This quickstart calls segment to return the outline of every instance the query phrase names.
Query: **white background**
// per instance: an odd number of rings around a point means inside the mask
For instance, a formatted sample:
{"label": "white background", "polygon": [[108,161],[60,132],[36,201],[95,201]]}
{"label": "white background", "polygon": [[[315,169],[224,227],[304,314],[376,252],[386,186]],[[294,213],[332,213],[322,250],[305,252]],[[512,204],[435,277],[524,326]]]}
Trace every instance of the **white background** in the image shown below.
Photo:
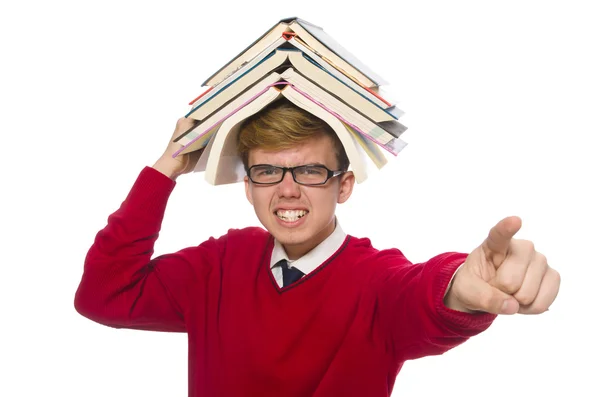
{"label": "white background", "polygon": [[[517,237],[531,239],[562,276],[561,293],[549,312],[542,315],[500,317],[488,331],[442,356],[408,362],[398,377],[393,396],[453,396],[600,395],[596,380],[598,367],[597,312],[599,193],[598,139],[600,98],[599,63],[600,15],[593,1],[369,1],[360,6],[326,1],[275,2],[201,1],[5,1],[0,7],[0,130],[1,137],[0,276],[0,396],[70,395],[83,396],[185,396],[187,392],[186,335],[110,329],[78,316],[72,301],[82,272],[83,259],[95,235],[124,198],[142,167],[153,163],[161,153],[178,119],[188,111],[187,103],[204,90],[200,83],[283,17],[298,16],[320,26],[390,83],[388,88],[405,112],[407,148],[379,173],[357,187],[352,198],[337,211],[346,233],[369,237],[377,248],[399,247],[415,263],[447,250],[471,252],[503,216],[520,215],[524,225]],[[173,251],[222,234],[229,228],[259,224],[250,205],[245,201],[242,185],[212,187],[198,174],[181,177],[170,201],[156,254]]]}

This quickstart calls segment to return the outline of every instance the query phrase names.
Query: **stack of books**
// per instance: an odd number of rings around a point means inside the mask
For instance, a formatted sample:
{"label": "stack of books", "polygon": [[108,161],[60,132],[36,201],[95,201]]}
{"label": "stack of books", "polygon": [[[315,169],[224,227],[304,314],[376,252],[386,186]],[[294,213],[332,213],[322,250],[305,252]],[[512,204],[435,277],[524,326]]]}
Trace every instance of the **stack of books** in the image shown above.
{"label": "stack of books", "polygon": [[407,144],[399,138],[406,129],[398,120],[403,113],[392,100],[383,99],[380,86],[388,84],[368,68],[317,26],[299,18],[288,18],[280,21],[201,84],[206,90],[190,103],[191,108],[186,116],[195,120],[194,126],[174,139],[181,147],[174,156],[204,149],[193,171],[205,173],[206,180],[211,184],[216,185],[240,182],[246,174],[237,150],[237,134],[243,121],[277,99],[285,98],[297,106],[313,114],[329,124],[341,140],[350,161],[350,169],[354,172],[357,183],[362,183],[373,170],[380,169],[388,162],[384,151],[396,156]]}

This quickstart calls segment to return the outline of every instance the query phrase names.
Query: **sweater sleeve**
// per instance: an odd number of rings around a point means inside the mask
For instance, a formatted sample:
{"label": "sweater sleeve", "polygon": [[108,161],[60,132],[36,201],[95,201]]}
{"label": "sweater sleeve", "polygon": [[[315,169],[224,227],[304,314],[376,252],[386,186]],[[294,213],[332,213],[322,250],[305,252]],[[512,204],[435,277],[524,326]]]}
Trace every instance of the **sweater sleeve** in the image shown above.
{"label": "sweater sleeve", "polygon": [[432,355],[439,355],[464,342],[469,338],[487,329],[497,316],[487,313],[468,314],[447,308],[443,302],[445,292],[456,270],[465,260],[468,255],[460,253],[446,253],[437,256],[422,264],[412,264],[401,255],[394,255],[386,269],[386,274],[380,287],[380,299],[383,321],[390,333],[390,340],[397,359],[401,361]]}
{"label": "sweater sleeve", "polygon": [[151,259],[162,222],[168,199],[176,183],[150,167],[142,170],[128,195],[118,210],[109,216],[107,224],[97,235],[85,258],[83,274],[75,295],[75,308],[81,315],[99,323],[116,328],[129,328],[159,331],[182,332],[186,330],[185,321],[189,303],[189,285],[195,282],[195,288],[202,288],[206,282],[212,265],[219,263],[223,239],[216,240],[211,238],[197,247],[188,248],[172,254],[164,255]]}

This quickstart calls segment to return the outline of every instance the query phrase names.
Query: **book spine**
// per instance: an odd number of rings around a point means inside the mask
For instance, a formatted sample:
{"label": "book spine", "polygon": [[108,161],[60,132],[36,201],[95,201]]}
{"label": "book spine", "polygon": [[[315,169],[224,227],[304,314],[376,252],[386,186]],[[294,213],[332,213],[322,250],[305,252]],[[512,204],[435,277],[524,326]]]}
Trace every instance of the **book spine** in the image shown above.
{"label": "book spine", "polygon": [[[227,119],[250,103],[270,89],[272,86],[281,85],[287,85],[290,83],[282,82],[277,82],[269,85],[265,88],[244,102],[236,108],[226,115],[215,122],[204,123],[200,125],[196,128],[190,131],[184,136],[181,138],[189,141],[176,151],[172,156],[174,158],[176,157],[185,150],[191,145],[202,137],[207,133]],[[206,123],[211,125],[208,128],[204,128]],[[197,129],[202,131],[202,133],[195,132]]]}
{"label": "book spine", "polygon": [[327,72],[327,73],[375,104],[382,109],[385,110],[393,105],[371,89],[363,84],[353,76],[338,67],[329,60],[323,57],[299,38],[295,38],[290,42],[304,53],[307,60]]}
{"label": "book spine", "polygon": [[394,155],[398,155],[399,151],[406,145],[400,145],[395,143],[396,139],[387,132],[376,125],[374,127],[367,131],[346,119],[337,113],[315,99],[308,94],[302,91],[293,85],[291,85],[292,89],[293,89],[337,118],[347,124],[367,138]]}
{"label": "book spine", "polygon": [[196,98],[190,102],[189,103],[190,106],[194,104],[197,101],[204,96],[215,87],[210,87],[206,90]]}
{"label": "book spine", "polygon": [[[207,102],[208,102],[214,97],[223,93],[232,85],[237,81],[241,79],[246,75],[256,68],[261,64],[265,62],[275,55],[277,50],[273,50],[272,52],[268,54],[256,64],[250,67],[249,68],[250,63],[238,70],[233,74],[226,79],[221,82],[213,87],[214,91],[210,93],[210,95],[205,97],[200,101],[191,105],[194,107],[190,111],[186,117],[190,115],[198,109]],[[209,111],[205,116],[210,113]],[[202,119],[203,117],[199,118]]]}
{"label": "book spine", "polygon": [[391,107],[392,105],[391,103],[386,100],[378,94],[371,89],[372,88],[366,87],[366,86],[359,83],[362,87],[374,96],[380,100],[388,106],[386,107]]}

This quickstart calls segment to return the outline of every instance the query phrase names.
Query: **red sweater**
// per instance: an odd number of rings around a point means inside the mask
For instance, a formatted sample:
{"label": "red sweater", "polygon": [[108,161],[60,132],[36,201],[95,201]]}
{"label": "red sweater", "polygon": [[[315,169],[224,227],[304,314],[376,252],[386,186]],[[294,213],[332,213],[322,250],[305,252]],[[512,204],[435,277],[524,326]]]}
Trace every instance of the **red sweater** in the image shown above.
{"label": "red sweater", "polygon": [[169,196],[176,183],[150,168],[144,168],[120,208],[109,217],[107,226],[99,232],[86,257],[82,279],[75,296],[75,308],[85,317],[111,327],[189,333],[189,395],[193,397],[284,396],[288,397],[389,396],[400,368],[405,360],[442,353],[489,327],[495,316],[488,314],[471,315],[450,310],[443,305],[443,295],[454,271],[465,259],[465,254],[447,252],[421,264],[411,264],[397,248],[380,251],[372,247],[368,239],[349,236],[339,250],[313,272],[291,286],[279,288],[268,266],[274,239],[261,228],[230,230],[226,235],[174,253],[151,258]]}

